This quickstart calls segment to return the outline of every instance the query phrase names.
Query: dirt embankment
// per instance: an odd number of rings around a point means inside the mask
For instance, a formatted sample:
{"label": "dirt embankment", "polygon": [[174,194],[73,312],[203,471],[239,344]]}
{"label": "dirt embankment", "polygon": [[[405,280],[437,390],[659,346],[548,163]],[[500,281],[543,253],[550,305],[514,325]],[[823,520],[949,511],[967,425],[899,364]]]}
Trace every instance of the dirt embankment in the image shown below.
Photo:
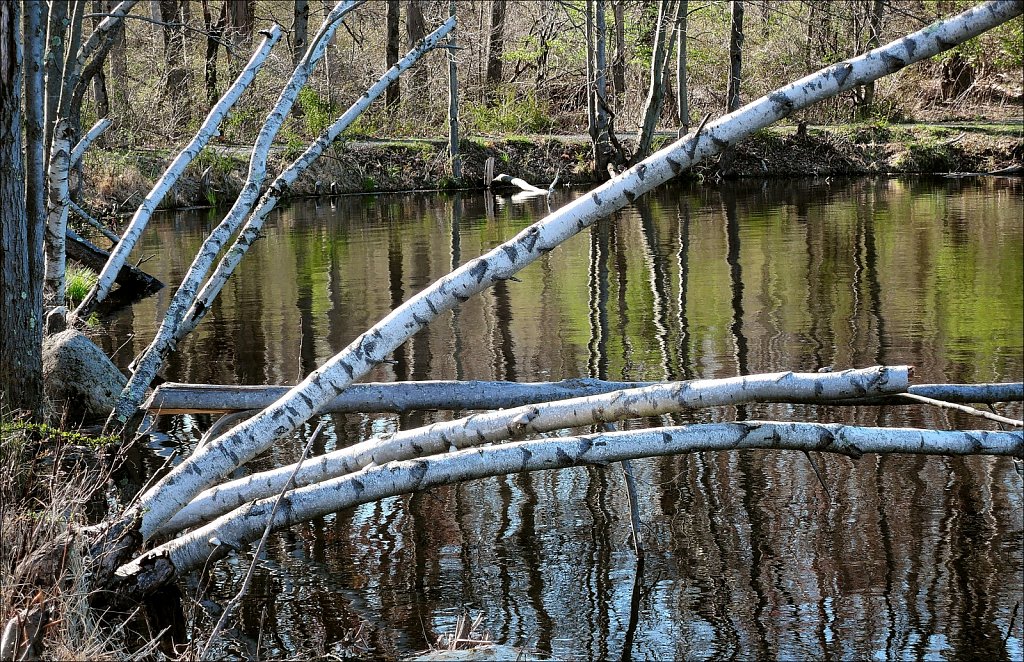
{"label": "dirt embankment", "polygon": [[[792,126],[762,130],[734,149],[729,156],[697,165],[691,172],[691,177],[783,177],[918,173],[988,172],[1024,166],[1024,126],[1019,123],[994,125],[977,124],[909,125],[868,124],[810,128],[801,135]],[[408,140],[337,143],[291,189],[290,195],[299,196],[447,188],[483,188],[484,165],[488,157],[495,157],[495,174],[505,173],[545,186],[559,173],[566,184],[587,184],[596,181],[590,166],[591,150],[588,140],[574,137],[540,136],[492,139],[475,137],[461,141],[463,176],[460,182],[452,179],[445,140]],[[100,213],[116,213],[135,208],[172,158],[169,152],[97,150],[87,153],[83,194],[86,207]],[[245,178],[248,155],[244,148],[221,146],[206,148],[163,202],[165,208],[209,206],[233,201]],[[282,148],[271,155],[270,178],[297,156]]]}

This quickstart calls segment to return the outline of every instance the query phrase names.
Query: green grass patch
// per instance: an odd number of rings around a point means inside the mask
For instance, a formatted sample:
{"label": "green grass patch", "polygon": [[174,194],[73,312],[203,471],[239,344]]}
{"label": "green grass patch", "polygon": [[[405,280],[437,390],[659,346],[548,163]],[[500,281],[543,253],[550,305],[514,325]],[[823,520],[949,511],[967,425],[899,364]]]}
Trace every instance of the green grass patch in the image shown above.
{"label": "green grass patch", "polygon": [[78,265],[73,265],[68,267],[66,271],[65,298],[69,304],[76,305],[82,301],[98,280],[98,274],[87,267]]}

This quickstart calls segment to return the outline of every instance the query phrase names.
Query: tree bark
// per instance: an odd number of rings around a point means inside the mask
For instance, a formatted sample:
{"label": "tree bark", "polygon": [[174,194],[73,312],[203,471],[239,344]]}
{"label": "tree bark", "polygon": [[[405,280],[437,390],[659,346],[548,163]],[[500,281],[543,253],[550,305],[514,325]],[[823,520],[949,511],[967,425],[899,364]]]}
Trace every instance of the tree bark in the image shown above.
{"label": "tree bark", "polygon": [[840,373],[776,373],[743,377],[657,384],[646,387],[489,412],[415,429],[400,431],[387,440],[372,439],[315,458],[296,472],[293,464],[221,484],[202,493],[161,528],[157,535],[166,535],[207,522],[245,502],[277,495],[294,474],[295,486],[302,487],[358,471],[372,464],[378,465],[478,446],[550,431],[614,422],[619,420],[652,417],[699,408],[786,399],[821,402],[858,396],[900,393],[908,388],[909,371],[907,365],[844,371]]}
{"label": "tree bark", "polygon": [[252,81],[281,35],[280,29],[275,26],[270,31],[234,84],[210,111],[205,121],[191,141],[179,153],[154,185],[135,213],[122,234],[122,240],[111,253],[111,258],[100,273],[96,284],[75,311],[75,315],[84,319],[108,296],[122,267],[136,244],[153,212],[187,167],[215,135],[221,122]]}
{"label": "tree bark", "polygon": [[[878,47],[881,30],[881,23],[885,5],[885,0],[872,0],[869,18],[869,33],[866,45],[867,51]],[[873,112],[875,89],[875,81],[870,81],[864,85],[858,108],[860,119],[869,119]]]}
{"label": "tree bark", "polygon": [[479,258],[473,259],[413,296],[310,375],[275,404],[199,449],[140,497],[139,503],[118,522],[124,524],[139,518],[142,531],[151,534],[204,489],[296,429],[346,387],[363,375],[436,317],[488,287],[509,277],[596,221],[631,203],[639,196],[666,182],[695,162],[716,153],[789,114],[952,47],[1022,13],[1024,1],[989,2],[942,21],[871,52],[811,74],[708,124],[702,131],[687,135],[588,194],[571,202]]}
{"label": "tree bark", "polygon": [[[44,151],[45,141],[45,62],[47,9],[45,3],[26,3],[24,7],[24,32],[25,182],[25,203],[27,231],[28,280],[24,291],[28,294],[23,304],[32,312],[29,317],[29,332],[33,334],[32,347],[41,348],[43,333],[42,317],[43,309],[44,254],[43,249],[46,224],[46,155]],[[22,358],[30,375],[37,373],[36,361],[42,360],[33,349]],[[38,400],[42,395],[35,384],[27,383],[28,400]],[[0,329],[7,328],[7,321],[0,323]],[[7,372],[6,368],[0,368],[0,372]]]}
{"label": "tree bark", "polygon": [[634,163],[646,158],[649,154],[661,115],[668,76],[668,61],[670,57],[681,7],[681,3],[671,0],[660,0],[657,23],[651,60],[649,89],[643,113],[643,118],[637,140],[637,147],[632,159]]}
{"label": "tree bark", "polygon": [[62,306],[65,302],[65,269],[66,265],[65,238],[68,217],[70,156],[72,132],[70,124],[66,119],[60,118],[55,126],[48,169],[47,221],[44,243],[44,302],[47,307]]}
{"label": "tree bark", "polygon": [[[557,382],[459,381],[436,380],[412,382],[360,383],[351,385],[323,407],[322,413],[341,413],[380,412],[403,413],[421,410],[469,410],[506,409],[523,405],[653,386],[655,382],[620,382],[578,377]],[[264,409],[289,392],[291,386],[236,386],[166,382],[157,387],[142,407],[152,414],[211,414]],[[908,393],[948,402],[993,404],[1003,402],[1024,401],[1024,382],[992,384],[915,384],[906,389]],[[844,405],[878,405],[909,404],[898,398],[857,398],[842,402],[814,400],[819,404]],[[784,402],[796,402],[792,397]]]}
{"label": "tree bark", "polygon": [[742,0],[731,0],[730,6],[731,10],[729,51],[730,57],[730,73],[728,83],[726,113],[732,112],[740,107],[740,87],[742,75],[742,53],[744,37],[743,32],[743,19],[744,9]]}
{"label": "tree bark", "polygon": [[306,52],[308,45],[308,27],[309,9],[308,0],[295,0],[293,16],[293,29],[292,56],[293,66],[298,66]]}
{"label": "tree bark", "polygon": [[[387,0],[386,11],[386,33],[385,56],[385,68],[389,69],[397,63],[399,55],[400,0]],[[393,111],[397,109],[400,103],[401,93],[400,83],[396,80],[387,88],[385,96],[385,108]]]}
{"label": "tree bark", "polygon": [[[102,118],[107,117],[110,113],[110,107],[107,89],[105,74],[101,67],[92,78],[93,91],[96,108],[97,117]],[[105,13],[106,3],[102,0],[93,0],[93,13]],[[102,18],[94,17],[92,22],[94,30]]]}
{"label": "tree bark", "polygon": [[[128,88],[127,46],[123,21],[116,29],[109,56],[110,60],[111,83],[110,87],[111,95],[111,109],[116,119],[120,122],[126,121],[130,106]],[[112,9],[115,4],[115,0],[108,0],[108,10]]]}
{"label": "tree bark", "polygon": [[222,4],[220,11],[215,20],[209,4],[210,0],[203,0],[202,4],[204,24],[207,33],[205,57],[204,80],[207,101],[210,106],[215,104],[220,95],[217,89],[217,56],[227,20],[226,12],[227,4]]}
{"label": "tree bark", "polygon": [[506,9],[506,0],[491,0],[491,8],[486,47],[487,58],[486,73],[486,84],[489,90],[492,91],[502,82],[503,56]]}
{"label": "tree bark", "polygon": [[44,127],[45,134],[44,151],[45,159],[49,158],[52,142],[53,126],[56,121],[59,100],[64,78],[63,74],[68,15],[71,4],[66,2],[52,2],[48,14],[46,44]]}
{"label": "tree bark", "polygon": [[402,462],[389,463],[287,492],[271,521],[276,496],[241,506],[210,523],[158,546],[118,570],[123,589],[145,594],[163,583],[199,568],[257,540],[268,526],[278,529],[388,497],[481,478],[530,471],[548,470],[694,452],[727,451],[746,449],[797,450],[837,453],[857,459],[868,453],[895,453],[949,455],[992,455],[1024,457],[1024,433],[980,430],[964,431],[942,431],[908,428],[857,427],[832,424],[745,421],[593,434],[570,437],[515,442],[486,449],[471,449]]}
{"label": "tree bark", "polygon": [[676,100],[678,128],[677,136],[681,138],[689,131],[690,115],[688,99],[687,53],[688,7],[688,0],[679,0],[680,6],[677,16],[677,26],[676,31],[677,39],[676,88],[677,100]]}
{"label": "tree bark", "polygon": [[[25,174],[22,151],[21,118],[22,76],[21,3],[17,0],[0,0],[0,250],[0,374],[0,405],[5,415],[12,410],[24,410],[37,420],[41,414],[42,390],[41,344],[42,310],[34,296],[28,295],[32,289],[30,264],[29,221],[26,212]],[[26,17],[26,22],[40,20],[37,12],[34,18]],[[31,52],[38,52],[38,44],[33,43]],[[30,159],[39,156],[30,153]]]}
{"label": "tree bark", "polygon": [[188,72],[185,62],[184,51],[185,47],[183,31],[176,25],[181,21],[179,0],[159,0],[160,18],[165,24],[163,28],[163,40],[165,71],[164,86],[164,97],[172,112],[173,123],[176,128],[184,126],[190,118],[189,85]]}
{"label": "tree bark", "polygon": [[613,13],[615,44],[615,50],[612,65],[612,71],[613,85],[616,104],[622,104],[626,90],[625,84],[626,56],[624,0],[613,0]]}
{"label": "tree bark", "polygon": [[225,0],[226,6],[226,33],[232,49],[229,53],[229,71],[233,77],[237,77],[238,65],[238,54],[247,51],[251,43],[254,27],[254,0]]}
{"label": "tree bark", "polygon": [[187,312],[196,300],[197,292],[224,244],[238,229],[251,210],[261,191],[267,168],[267,158],[275,137],[316,65],[325,54],[332,37],[346,15],[362,3],[352,0],[341,0],[332,10],[314,40],[313,45],[282,90],[274,106],[268,114],[258,135],[250,156],[247,177],[235,202],[217,227],[208,235],[171,300],[160,327],[151,343],[136,360],[134,371],[108,420],[108,425],[113,425],[120,429],[134,415],[157,371],[175,345],[174,338]]}
{"label": "tree bark", "polygon": [[[448,48],[446,58],[448,63],[449,85],[448,125],[449,129],[449,156],[453,179],[457,182],[462,179],[462,169],[461,156],[459,150],[459,109],[458,76],[456,53],[457,46],[454,25],[447,42]],[[456,0],[450,0],[449,7],[449,18],[456,20]]]}
{"label": "tree bark", "polygon": [[[406,24],[407,48],[411,50],[426,34],[426,29],[421,0],[407,0],[406,11]],[[425,68],[420,68],[410,76],[411,84],[409,98],[414,98],[425,91],[428,83],[427,72]]]}

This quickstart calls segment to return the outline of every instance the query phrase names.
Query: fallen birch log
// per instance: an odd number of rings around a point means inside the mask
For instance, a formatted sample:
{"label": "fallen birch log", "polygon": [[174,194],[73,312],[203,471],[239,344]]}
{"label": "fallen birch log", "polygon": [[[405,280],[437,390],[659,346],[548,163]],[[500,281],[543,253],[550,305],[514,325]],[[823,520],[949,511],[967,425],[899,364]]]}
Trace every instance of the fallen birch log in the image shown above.
{"label": "fallen birch log", "polygon": [[211,488],[202,493],[158,531],[158,535],[167,535],[207,521],[246,502],[280,493],[294,473],[295,486],[305,486],[358,471],[368,466],[432,455],[528,435],[622,420],[658,416],[692,409],[791,398],[805,401],[842,399],[854,396],[898,393],[906,390],[910,371],[908,366],[877,367],[829,373],[800,373],[786,372],[718,379],[663,383],[645,387],[484,413],[398,432],[388,439],[372,439],[311,459],[297,473],[295,464],[258,473]]}
{"label": "fallen birch log", "polygon": [[120,241],[120,237],[104,224],[94,217],[72,200],[69,200],[70,210],[102,234],[115,245]]}
{"label": "fallen birch log", "polygon": [[[349,475],[297,489],[285,495],[271,525],[276,530],[378,499],[486,477],[619,461],[700,451],[723,451],[743,449],[798,450],[838,453],[857,458],[866,453],[897,453],[951,455],[983,454],[1024,457],[1024,433],[1016,431],[939,431],[927,429],[860,427],[831,424],[762,422],[753,421],[651,429],[516,442],[494,447],[470,449],[444,455],[371,467]],[[165,543],[117,570],[126,590],[143,595],[181,575],[245,547],[262,535],[277,496],[246,504],[208,524]]]}
{"label": "fallen birch log", "polygon": [[[282,34],[280,26],[275,25],[264,34],[264,38],[236,80],[209,112],[205,120],[190,142],[182,149],[154,185],[134,214],[107,262],[101,270],[96,284],[74,312],[75,317],[86,318],[109,294],[120,272],[158,205],[178,180],[188,166],[199,154],[208,142],[217,134],[219,125],[253,80]],[[123,7],[119,4],[118,11]]]}
{"label": "fallen birch log", "polygon": [[[436,380],[413,382],[354,383],[326,404],[320,413],[401,413],[430,410],[493,410],[654,385],[658,382],[619,382],[585,378],[577,378],[551,382],[467,381]],[[291,390],[292,386],[221,385],[166,382],[155,389],[141,407],[155,415],[214,414],[266,408]],[[1024,382],[982,384],[911,384],[906,391],[911,394],[961,404],[974,403],[989,404],[1024,401]],[[892,395],[835,400],[807,399],[792,397],[761,400],[767,402],[809,403],[827,405],[913,405]]]}
{"label": "fallen birch log", "polygon": [[113,531],[140,527],[151,534],[201,492],[296,429],[340,393],[436,317],[497,282],[506,279],[582,230],[680,173],[694,163],[720,151],[793,112],[937,54],[1024,13],[1024,0],[985,3],[893,42],[803,78],[710,123],[705,128],[671,144],[583,197],[566,205],[481,257],[471,260],[406,301],[267,409],[202,447],[141,496],[137,505],[114,524]]}

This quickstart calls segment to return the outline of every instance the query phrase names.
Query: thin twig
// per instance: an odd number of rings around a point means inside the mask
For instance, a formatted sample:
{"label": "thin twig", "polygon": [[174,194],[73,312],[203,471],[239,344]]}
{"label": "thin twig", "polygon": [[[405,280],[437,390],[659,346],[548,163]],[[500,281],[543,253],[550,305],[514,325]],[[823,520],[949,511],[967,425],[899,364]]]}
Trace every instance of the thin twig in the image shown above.
{"label": "thin twig", "polygon": [[699,142],[701,132],[711,117],[711,113],[706,113],[694,132],[694,139],[691,145],[689,153],[690,158],[693,159],[695,155],[696,149]]}
{"label": "thin twig", "polygon": [[276,513],[284,497],[293,484],[295,477],[308,454],[314,442],[324,427],[324,423],[322,420],[311,435],[295,468],[275,502],[270,514],[262,536],[254,553],[252,561],[239,591],[225,608],[200,656],[200,660],[207,659],[207,653],[224,627],[230,615],[238,605],[248,588],[260,556],[262,553],[271,532]]}
{"label": "thin twig", "polygon": [[979,417],[1017,427],[1024,427],[1024,421],[1001,416],[996,414],[987,412],[968,406],[935,399],[909,393],[898,394],[901,398],[913,400],[938,407],[956,410]]}

